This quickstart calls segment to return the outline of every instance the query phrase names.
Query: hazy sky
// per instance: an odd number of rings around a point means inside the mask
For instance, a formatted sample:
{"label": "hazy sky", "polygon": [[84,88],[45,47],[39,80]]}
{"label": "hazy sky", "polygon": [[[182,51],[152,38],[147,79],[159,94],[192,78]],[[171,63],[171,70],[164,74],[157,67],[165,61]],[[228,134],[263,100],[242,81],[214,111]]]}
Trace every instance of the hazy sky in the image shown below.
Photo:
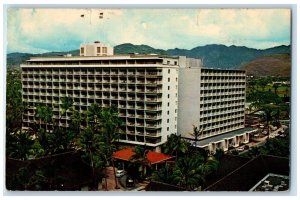
{"label": "hazy sky", "polygon": [[[21,52],[38,53],[50,51],[61,51],[78,49],[80,44],[87,42],[100,41],[109,45],[113,46],[124,43],[142,44],[146,44],[156,48],[166,49],[175,48],[183,48],[188,49],[209,44],[218,44],[244,46],[262,49],[282,45],[286,45],[290,44],[291,21],[291,14],[289,9],[47,9],[45,8],[27,9],[9,8],[7,14],[7,40],[8,44],[7,49],[8,53],[13,52]],[[103,13],[103,18],[100,17],[100,13]]]}

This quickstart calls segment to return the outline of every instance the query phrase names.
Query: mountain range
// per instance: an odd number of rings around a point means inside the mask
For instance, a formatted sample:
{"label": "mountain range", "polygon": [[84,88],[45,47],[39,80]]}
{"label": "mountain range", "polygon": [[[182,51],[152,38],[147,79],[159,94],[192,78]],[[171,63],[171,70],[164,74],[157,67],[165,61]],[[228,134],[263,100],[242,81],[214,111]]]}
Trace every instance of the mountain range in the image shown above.
{"label": "mountain range", "polygon": [[[243,46],[229,46],[214,44],[202,46],[199,46],[189,50],[185,49],[177,49],[179,48],[165,50],[161,49],[156,49],[150,46],[146,45],[135,45],[128,43],[124,43],[126,44],[121,44],[114,47],[115,54],[126,54],[130,53],[149,54],[155,54],[173,56],[186,56],[188,57],[202,59],[205,67],[212,68],[230,69],[234,69],[245,68],[249,62],[253,61],[258,58],[263,57],[275,55],[279,55],[283,54],[290,55],[291,49],[290,45],[286,46],[284,45],[266,49],[258,49],[250,48]],[[74,51],[62,52],[52,52],[40,54],[18,53],[11,53],[7,54],[7,67],[17,67],[23,62],[31,57],[38,56],[55,56],[69,54],[75,55],[79,55],[79,50],[72,50]],[[263,67],[267,66],[266,62]]]}

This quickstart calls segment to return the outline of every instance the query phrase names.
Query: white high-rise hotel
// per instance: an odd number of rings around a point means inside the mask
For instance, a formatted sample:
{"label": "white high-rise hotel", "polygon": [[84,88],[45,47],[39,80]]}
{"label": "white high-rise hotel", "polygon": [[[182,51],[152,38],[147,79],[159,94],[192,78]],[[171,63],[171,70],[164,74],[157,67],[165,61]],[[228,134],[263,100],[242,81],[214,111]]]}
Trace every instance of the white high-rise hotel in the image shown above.
{"label": "white high-rise hotel", "polygon": [[34,111],[37,104],[42,102],[53,108],[55,122],[61,126],[67,127],[70,119],[69,112],[67,118],[59,116],[59,104],[62,98],[66,96],[73,98],[75,110],[86,111],[91,104],[96,103],[104,107],[113,105],[118,107],[120,116],[127,126],[122,127],[120,143],[147,145],[157,149],[167,140],[167,136],[171,134],[180,134],[184,137],[191,138],[190,134],[194,125],[200,127],[203,133],[197,145],[215,152],[216,147],[226,150],[231,146],[238,146],[240,142],[249,142],[249,132],[254,130],[244,128],[245,83],[245,72],[238,70],[203,69],[201,60],[183,57],[171,57],[155,55],[140,55],[136,54],[124,55],[113,55],[113,49],[99,42],[80,46],[80,56],[40,57],[32,58],[21,65],[22,71],[23,101],[28,104],[28,112],[23,115],[23,129],[29,128],[35,122]]}

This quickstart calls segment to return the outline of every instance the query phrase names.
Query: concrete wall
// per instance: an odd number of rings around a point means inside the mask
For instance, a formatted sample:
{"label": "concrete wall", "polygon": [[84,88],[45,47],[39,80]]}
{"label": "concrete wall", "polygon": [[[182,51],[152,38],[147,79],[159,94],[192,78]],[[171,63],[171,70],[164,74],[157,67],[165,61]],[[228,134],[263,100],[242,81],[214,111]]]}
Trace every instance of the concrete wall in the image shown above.
{"label": "concrete wall", "polygon": [[163,143],[167,141],[167,136],[171,134],[176,134],[177,132],[177,124],[178,104],[178,68],[176,67],[171,67],[169,68],[163,68],[162,72],[163,76],[162,101],[162,141]]}
{"label": "concrete wall", "polygon": [[194,125],[199,127],[200,121],[200,78],[201,73],[200,68],[179,68],[179,78],[178,89],[179,87],[178,96],[178,133],[185,137],[192,137],[188,134],[191,133]]}

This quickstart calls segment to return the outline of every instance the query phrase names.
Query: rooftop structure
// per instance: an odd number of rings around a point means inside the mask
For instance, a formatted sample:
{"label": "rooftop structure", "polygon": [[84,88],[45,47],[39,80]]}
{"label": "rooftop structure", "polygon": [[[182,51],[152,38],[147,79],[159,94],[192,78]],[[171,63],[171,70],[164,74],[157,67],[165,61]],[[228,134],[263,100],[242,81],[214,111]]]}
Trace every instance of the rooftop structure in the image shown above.
{"label": "rooftop structure", "polygon": [[114,54],[113,49],[113,48],[106,45],[98,41],[93,42],[95,43],[88,44],[84,44],[80,45],[80,56],[107,56],[112,55]]}

